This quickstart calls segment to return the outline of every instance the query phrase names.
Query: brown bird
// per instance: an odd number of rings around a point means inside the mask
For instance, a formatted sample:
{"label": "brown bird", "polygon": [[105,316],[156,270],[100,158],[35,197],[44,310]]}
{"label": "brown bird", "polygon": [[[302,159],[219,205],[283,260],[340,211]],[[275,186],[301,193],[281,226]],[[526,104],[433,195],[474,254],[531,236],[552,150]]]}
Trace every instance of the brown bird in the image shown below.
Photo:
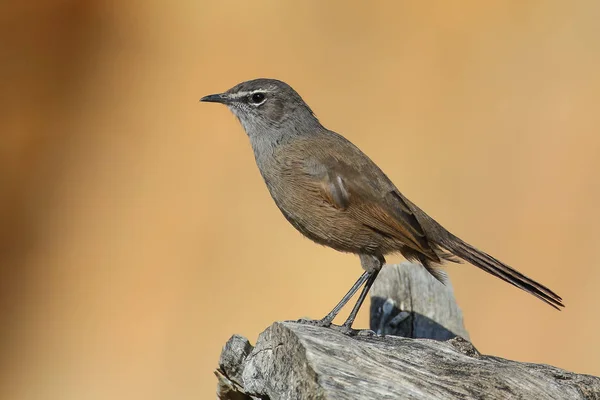
{"label": "brown bird", "polygon": [[375,163],[358,148],[342,136],[325,128],[296,91],[284,82],[272,79],[257,79],[238,84],[224,93],[203,97],[200,101],[224,103],[237,116],[250,139],[257,165],[275,202],[287,220],[305,236],[318,243],[343,252],[358,254],[365,272],[332,311],[316,323],[328,327],[340,310],[359,289],[364,286],[357,302],[343,326],[349,331],[359,309],[385,261],[385,254],[400,253],[407,259],[418,262],[443,284],[446,274],[439,268],[445,261],[458,262],[462,259],[503,280],[535,296],[556,309],[564,306],[561,297],[545,286],[529,278],[493,257],[479,250],[452,234],[405,197]]}

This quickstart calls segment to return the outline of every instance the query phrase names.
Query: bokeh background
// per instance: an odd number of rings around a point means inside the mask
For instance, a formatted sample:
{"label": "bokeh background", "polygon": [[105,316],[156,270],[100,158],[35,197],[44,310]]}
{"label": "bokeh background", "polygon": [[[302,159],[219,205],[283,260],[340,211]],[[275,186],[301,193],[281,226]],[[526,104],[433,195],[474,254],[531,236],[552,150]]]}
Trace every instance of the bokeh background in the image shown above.
{"label": "bokeh background", "polygon": [[[361,273],[358,259],[310,243],[290,226],[275,207],[259,175],[245,133],[224,106],[197,103],[200,96],[225,90],[239,82],[259,76],[286,80],[300,92],[326,126],[344,134],[371,156],[408,197],[455,233],[562,294],[567,306],[562,313],[469,265],[451,266],[449,272],[472,339],[481,352],[518,360],[550,364],[581,373],[600,374],[599,316],[600,172],[600,2],[545,0],[360,2],[202,1],[156,1],[46,0],[34,2],[4,2],[0,7],[0,320],[0,399],[201,399],[214,397],[214,372],[222,345],[235,332],[254,340],[274,320],[324,316]],[[364,308],[356,326],[367,327],[368,315]]]}

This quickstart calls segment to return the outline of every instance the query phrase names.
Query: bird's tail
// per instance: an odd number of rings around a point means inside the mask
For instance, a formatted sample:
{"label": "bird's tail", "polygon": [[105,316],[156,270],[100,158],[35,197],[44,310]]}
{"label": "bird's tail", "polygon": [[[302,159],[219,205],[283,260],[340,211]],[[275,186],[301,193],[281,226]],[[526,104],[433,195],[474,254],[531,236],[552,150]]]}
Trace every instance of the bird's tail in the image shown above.
{"label": "bird's tail", "polygon": [[438,244],[446,250],[477,267],[531,294],[558,310],[563,307],[562,298],[547,287],[531,279],[486,253],[479,250],[447,231]]}
{"label": "bird's tail", "polygon": [[501,279],[533,295],[558,310],[564,306],[561,297],[547,287],[531,279],[486,253],[481,251],[470,245],[448,231],[414,204],[404,197],[402,197],[408,204],[422,226],[428,234],[429,237],[434,238],[435,244],[444,250]]}

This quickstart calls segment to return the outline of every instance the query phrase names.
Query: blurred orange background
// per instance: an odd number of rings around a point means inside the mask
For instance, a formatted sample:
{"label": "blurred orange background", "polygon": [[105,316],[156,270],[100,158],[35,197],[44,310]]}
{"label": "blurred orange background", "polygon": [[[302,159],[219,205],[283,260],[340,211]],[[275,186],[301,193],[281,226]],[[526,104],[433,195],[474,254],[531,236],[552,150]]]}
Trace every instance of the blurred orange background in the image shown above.
{"label": "blurred orange background", "polygon": [[[222,345],[235,332],[252,339],[275,320],[324,316],[362,272],[357,258],[312,244],[293,229],[275,207],[261,179],[244,131],[225,107],[198,103],[200,96],[225,90],[241,81],[258,77],[282,78],[298,90],[326,126],[345,135],[375,160],[404,194],[456,234],[552,288],[564,297],[567,307],[562,313],[469,265],[448,267],[472,340],[481,352],[518,360],[550,364],[576,372],[600,375],[598,246],[600,242],[600,112],[600,1],[395,1],[380,5],[346,2],[217,1],[141,2],[49,0],[0,5],[1,54],[0,161],[0,399],[201,399],[214,397],[216,380],[213,374]],[[368,314],[364,308],[355,326],[367,328]]]}

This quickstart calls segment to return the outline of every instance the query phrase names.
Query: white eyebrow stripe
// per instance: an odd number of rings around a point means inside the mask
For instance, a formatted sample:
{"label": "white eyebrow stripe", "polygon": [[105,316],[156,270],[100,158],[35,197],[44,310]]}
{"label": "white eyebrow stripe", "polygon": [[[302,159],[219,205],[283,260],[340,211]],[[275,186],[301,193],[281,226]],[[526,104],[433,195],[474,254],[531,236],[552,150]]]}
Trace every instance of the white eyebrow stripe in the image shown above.
{"label": "white eyebrow stripe", "polygon": [[235,99],[242,98],[250,95],[256,93],[264,93],[271,92],[270,90],[262,89],[256,89],[258,90],[248,91],[243,91],[235,93],[229,94],[229,97]]}

